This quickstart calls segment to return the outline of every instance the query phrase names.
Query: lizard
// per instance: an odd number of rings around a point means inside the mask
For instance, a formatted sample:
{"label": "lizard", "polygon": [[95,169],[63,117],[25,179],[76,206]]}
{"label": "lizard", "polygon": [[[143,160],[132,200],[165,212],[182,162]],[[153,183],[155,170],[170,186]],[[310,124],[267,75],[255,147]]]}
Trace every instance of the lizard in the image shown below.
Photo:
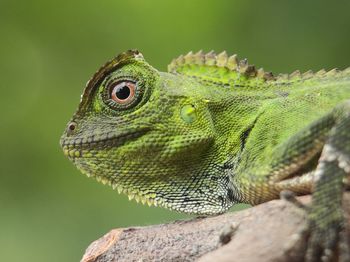
{"label": "lizard", "polygon": [[247,59],[238,59],[236,55],[229,56],[226,52],[218,53],[190,52],[173,60],[168,67],[168,72],[160,72],[149,64],[138,50],[128,50],[109,61],[96,72],[86,85],[78,108],[68,124],[60,140],[64,153],[81,172],[127,195],[131,199],[150,205],[160,206],[176,211],[201,215],[212,215],[224,213],[235,203],[259,204],[279,197],[282,192],[292,192],[297,195],[312,193],[312,203],[307,210],[309,235],[307,249],[305,257],[307,261],[316,261],[322,257],[326,261],[334,256],[338,244],[344,246],[342,253],[346,260],[350,258],[349,246],[346,239],[340,237],[345,228],[345,220],[342,208],[342,193],[350,173],[350,69],[311,72],[274,75],[248,63]]}

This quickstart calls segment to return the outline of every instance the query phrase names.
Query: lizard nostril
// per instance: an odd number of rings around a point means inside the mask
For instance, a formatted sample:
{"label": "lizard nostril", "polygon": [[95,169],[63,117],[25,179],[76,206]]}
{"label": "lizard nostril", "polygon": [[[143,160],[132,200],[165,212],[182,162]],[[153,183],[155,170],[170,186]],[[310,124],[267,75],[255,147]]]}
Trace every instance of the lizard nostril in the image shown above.
{"label": "lizard nostril", "polygon": [[71,122],[71,124],[70,122],[67,129],[67,133],[70,134],[76,129],[77,125],[75,122]]}

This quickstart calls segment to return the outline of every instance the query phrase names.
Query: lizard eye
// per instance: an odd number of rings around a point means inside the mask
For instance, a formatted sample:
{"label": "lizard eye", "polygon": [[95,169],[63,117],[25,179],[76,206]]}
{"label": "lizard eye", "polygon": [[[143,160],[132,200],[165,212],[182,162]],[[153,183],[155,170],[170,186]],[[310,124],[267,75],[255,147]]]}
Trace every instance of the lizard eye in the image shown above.
{"label": "lizard eye", "polygon": [[110,98],[116,103],[122,105],[128,104],[134,100],[135,96],[136,85],[134,82],[130,81],[119,81],[121,82],[117,82],[110,87]]}
{"label": "lizard eye", "polygon": [[144,93],[144,83],[140,80],[136,80],[129,78],[124,77],[122,78],[116,78],[107,80],[105,84],[101,85],[102,90],[101,95],[102,100],[107,106],[116,111],[125,110],[135,107],[137,105],[139,105],[142,100]]}

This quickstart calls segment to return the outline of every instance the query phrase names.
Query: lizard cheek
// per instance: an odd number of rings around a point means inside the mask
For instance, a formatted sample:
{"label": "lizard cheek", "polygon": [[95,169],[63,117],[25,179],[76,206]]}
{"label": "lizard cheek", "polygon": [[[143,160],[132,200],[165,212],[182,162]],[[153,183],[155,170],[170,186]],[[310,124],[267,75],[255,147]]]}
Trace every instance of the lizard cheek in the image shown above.
{"label": "lizard cheek", "polygon": [[193,105],[184,105],[181,109],[180,114],[183,121],[189,124],[193,123],[196,119],[197,118],[196,109]]}

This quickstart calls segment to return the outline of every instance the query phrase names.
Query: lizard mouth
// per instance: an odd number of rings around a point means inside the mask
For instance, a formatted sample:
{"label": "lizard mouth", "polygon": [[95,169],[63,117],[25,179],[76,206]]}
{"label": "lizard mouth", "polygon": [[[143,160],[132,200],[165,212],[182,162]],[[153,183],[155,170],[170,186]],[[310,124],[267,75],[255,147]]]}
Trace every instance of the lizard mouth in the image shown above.
{"label": "lizard mouth", "polygon": [[84,138],[79,137],[69,138],[64,134],[61,139],[60,143],[65,155],[73,158],[82,157],[85,151],[87,156],[88,156],[93,149],[97,151],[103,149],[114,148],[119,147],[144,135],[151,129],[146,128],[137,131],[114,134],[108,134],[104,135],[104,138],[96,137],[92,135]]}

